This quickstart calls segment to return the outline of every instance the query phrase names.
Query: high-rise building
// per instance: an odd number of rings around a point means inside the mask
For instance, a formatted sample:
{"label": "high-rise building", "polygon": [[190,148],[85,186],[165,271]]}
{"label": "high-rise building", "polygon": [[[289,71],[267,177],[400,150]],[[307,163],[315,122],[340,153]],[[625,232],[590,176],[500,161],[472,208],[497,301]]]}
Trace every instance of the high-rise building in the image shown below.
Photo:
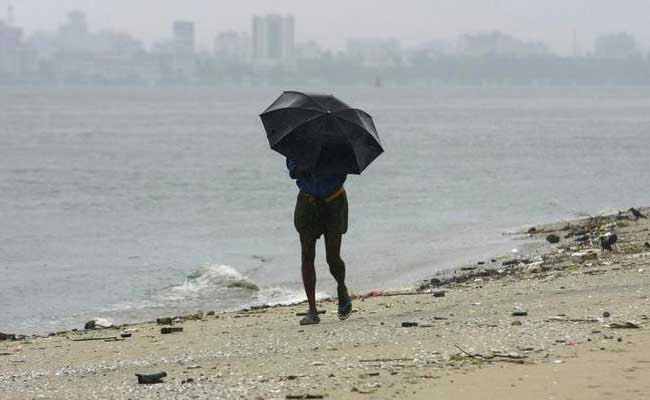
{"label": "high-rise building", "polygon": [[173,62],[173,69],[178,76],[183,79],[190,79],[194,76],[195,68],[195,28],[194,23],[183,21],[176,21],[173,26],[172,52]]}
{"label": "high-rise building", "polygon": [[178,54],[189,55],[193,55],[195,50],[195,27],[193,22],[176,21],[173,26],[173,42],[174,52]]}
{"label": "high-rise building", "polygon": [[67,53],[82,53],[90,51],[91,41],[86,19],[86,14],[79,11],[73,11],[68,14],[66,23],[59,28],[59,36],[62,50]]}
{"label": "high-rise building", "polygon": [[253,60],[257,65],[270,67],[283,65],[284,66],[292,66],[295,62],[294,52],[295,50],[295,26],[293,17],[272,14],[264,16],[254,16],[252,24],[252,52]]}
{"label": "high-rise building", "polygon": [[214,53],[218,62],[228,64],[244,64],[249,62],[250,56],[250,49],[251,45],[250,40],[250,35],[247,33],[231,31],[226,31],[218,34],[215,40],[214,49]]}
{"label": "high-rise building", "polygon": [[624,59],[634,57],[640,57],[641,53],[637,39],[632,35],[625,33],[620,33],[616,34],[604,35],[596,38],[595,44],[594,55],[599,58],[620,59]]}

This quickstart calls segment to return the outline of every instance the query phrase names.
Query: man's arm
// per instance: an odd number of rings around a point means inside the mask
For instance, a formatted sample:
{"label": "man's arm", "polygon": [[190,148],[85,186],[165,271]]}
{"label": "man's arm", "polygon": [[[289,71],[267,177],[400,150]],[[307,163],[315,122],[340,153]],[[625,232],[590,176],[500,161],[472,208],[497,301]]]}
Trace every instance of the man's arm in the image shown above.
{"label": "man's arm", "polygon": [[293,179],[298,179],[308,175],[308,171],[304,168],[302,166],[298,165],[296,161],[291,159],[287,159],[286,162],[287,169],[289,170],[290,177]]}

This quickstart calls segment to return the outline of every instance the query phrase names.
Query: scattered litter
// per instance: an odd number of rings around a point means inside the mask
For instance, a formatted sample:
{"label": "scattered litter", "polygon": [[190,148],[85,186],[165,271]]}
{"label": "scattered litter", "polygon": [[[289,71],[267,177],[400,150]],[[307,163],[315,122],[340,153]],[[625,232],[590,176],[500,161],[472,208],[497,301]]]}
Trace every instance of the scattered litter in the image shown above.
{"label": "scattered litter", "polygon": [[162,379],[166,377],[167,373],[163,371],[163,372],[152,374],[134,374],[137,376],[139,385],[140,384],[153,384],[162,383]]}
{"label": "scattered litter", "polygon": [[182,327],[162,327],[160,333],[163,334],[168,334],[184,332]]}
{"label": "scattered litter", "polygon": [[627,321],[623,323],[610,323],[607,327],[614,329],[637,329],[642,328],[640,324],[634,321]]}
{"label": "scattered litter", "polygon": [[521,307],[515,307],[512,313],[512,316],[526,316],[528,315],[528,311],[525,309]]}

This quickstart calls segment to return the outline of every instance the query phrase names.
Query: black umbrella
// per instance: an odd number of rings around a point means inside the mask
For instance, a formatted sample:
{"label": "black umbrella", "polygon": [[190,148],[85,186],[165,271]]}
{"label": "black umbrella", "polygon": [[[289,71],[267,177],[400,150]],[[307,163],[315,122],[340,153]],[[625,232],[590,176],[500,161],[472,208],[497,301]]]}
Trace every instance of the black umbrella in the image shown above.
{"label": "black umbrella", "polygon": [[316,94],[308,94],[292,91],[286,91],[270,106],[260,116],[264,125],[271,148],[296,162],[316,174],[359,174],[376,158],[383,152],[382,146],[372,119],[366,112],[352,108],[332,95]]}

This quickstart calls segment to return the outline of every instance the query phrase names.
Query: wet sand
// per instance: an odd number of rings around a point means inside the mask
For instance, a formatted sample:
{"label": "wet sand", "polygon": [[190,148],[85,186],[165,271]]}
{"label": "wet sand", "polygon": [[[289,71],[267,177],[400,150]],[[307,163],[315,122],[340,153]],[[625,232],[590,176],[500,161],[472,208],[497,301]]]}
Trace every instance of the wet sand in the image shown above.
{"label": "wet sand", "polygon": [[[336,302],[324,301],[321,325],[299,327],[297,313],[307,310],[304,304],[178,319],[172,327],[183,327],[183,332],[163,335],[155,322],[101,330],[62,332],[52,337],[0,342],[0,399],[131,398],[279,399],[296,398],[366,399],[407,398],[501,399],[508,398],[545,399],[589,399],[600,398],[639,399],[650,395],[650,255],[650,225],[645,219],[638,222],[617,220],[613,217],[590,222],[595,226],[617,223],[618,249],[610,254],[566,235],[589,221],[573,221],[568,231],[565,223],[536,228],[539,239],[555,231],[563,240],[525,256],[525,262],[508,263],[508,257],[451,278],[436,277],[435,285],[422,285],[420,293],[406,291],[354,300],[355,313],[346,322],[336,319]],[[164,384],[138,385],[135,373],[167,372]],[[516,306],[525,309],[527,316],[512,316]],[[445,297],[433,297],[432,291],[445,290]],[[121,340],[120,333],[131,333],[131,337]],[[403,327],[404,321],[418,326]]]}

